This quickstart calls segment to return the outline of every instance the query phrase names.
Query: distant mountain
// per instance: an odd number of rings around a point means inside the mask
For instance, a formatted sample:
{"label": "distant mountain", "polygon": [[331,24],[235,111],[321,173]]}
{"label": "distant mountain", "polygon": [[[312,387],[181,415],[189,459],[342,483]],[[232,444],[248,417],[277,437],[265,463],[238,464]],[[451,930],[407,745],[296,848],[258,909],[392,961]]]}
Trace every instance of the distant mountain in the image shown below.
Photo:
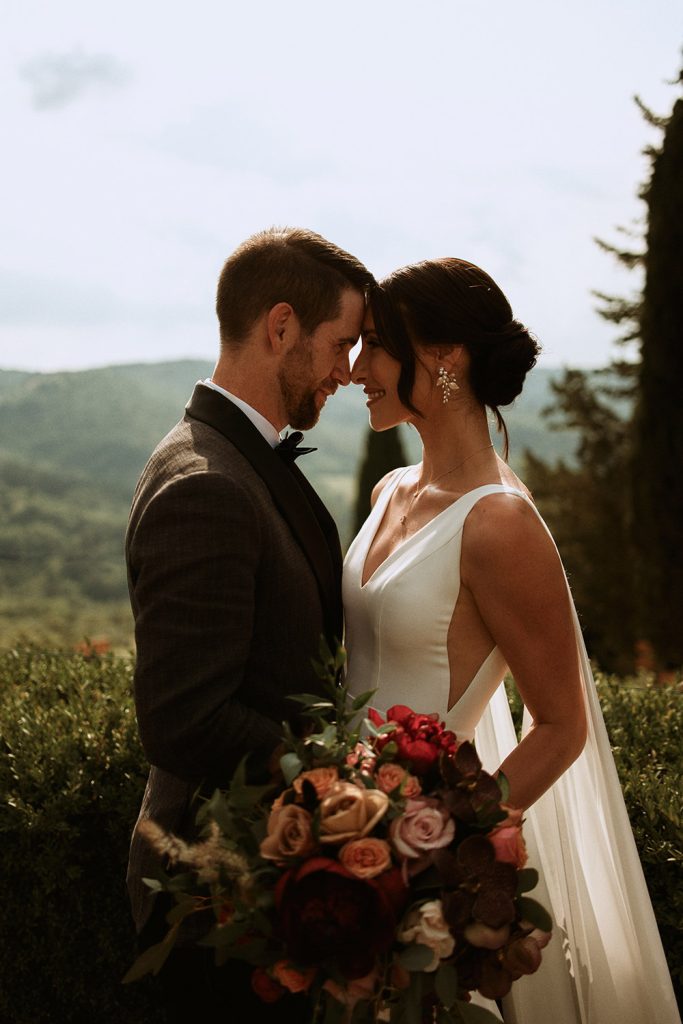
{"label": "distant mountain", "polygon": [[[127,511],[136,480],[154,446],[179,419],[196,381],[211,374],[212,364],[201,360],[166,363],[125,365],[78,372],[39,374],[0,370],[0,646],[18,632],[79,636],[85,628],[113,634],[123,643],[130,634],[122,550]],[[352,387],[340,390],[328,403],[318,426],[306,436],[318,449],[302,466],[336,517],[342,538],[348,542],[356,476],[365,445],[367,414],[362,390]],[[524,394],[505,416],[511,436],[511,463],[521,469],[525,447],[544,458],[571,457],[575,442],[570,433],[551,433],[539,413],[550,401],[553,372],[537,368],[528,380]],[[412,460],[419,460],[420,446],[416,432],[404,427],[404,442]]]}

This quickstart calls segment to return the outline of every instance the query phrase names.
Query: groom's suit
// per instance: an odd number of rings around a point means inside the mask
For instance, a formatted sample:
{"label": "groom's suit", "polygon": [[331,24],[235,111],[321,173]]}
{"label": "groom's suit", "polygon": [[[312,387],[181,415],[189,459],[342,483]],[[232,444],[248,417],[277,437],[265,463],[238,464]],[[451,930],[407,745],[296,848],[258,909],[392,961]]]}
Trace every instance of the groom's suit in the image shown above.
{"label": "groom's suit", "polygon": [[[330,640],[341,635],[341,552],[335,523],[295,463],[287,464],[237,406],[207,386],[198,383],[181,422],[161,441],[143,472],[134,497],[126,540],[129,586],[136,627],[135,699],[142,743],[152,766],[140,813],[183,835],[192,830],[191,797],[201,782],[207,789],[226,784],[240,759],[247,753],[255,775],[264,769],[281,735],[280,722],[297,714],[288,694],[319,688],[311,664],[323,632]],[[136,833],[131,844],[128,881],[135,922],[139,931],[151,913],[151,894],[141,879],[154,873],[158,857]]]}

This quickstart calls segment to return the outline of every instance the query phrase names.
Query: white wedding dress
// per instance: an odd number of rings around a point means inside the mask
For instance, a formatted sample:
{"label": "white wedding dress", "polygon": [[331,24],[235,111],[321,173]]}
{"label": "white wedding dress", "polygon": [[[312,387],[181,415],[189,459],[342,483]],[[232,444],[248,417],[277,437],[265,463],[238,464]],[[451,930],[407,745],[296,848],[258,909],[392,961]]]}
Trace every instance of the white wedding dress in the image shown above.
{"label": "white wedding dress", "polygon": [[[532,894],[551,911],[555,922],[553,939],[543,952],[543,963],[537,974],[519,979],[503,1002],[504,1024],[681,1024],[671,982],[609,745],[582,636],[575,616],[588,720],[588,737],[584,751],[569,769],[526,814],[524,830],[531,865],[538,867],[542,881]],[[485,769],[493,773],[517,743],[502,680],[507,669],[498,649],[491,651],[454,707],[447,709],[450,682],[447,635],[460,587],[459,568],[463,526],[469,511],[486,495],[503,492],[525,495],[505,485],[486,485],[463,495],[395,549],[363,585],[363,572],[367,554],[393,492],[407,468],[394,471],[346,556],[343,586],[348,657],[348,685],[353,694],[376,688],[371,704],[382,713],[395,704],[405,704],[422,713],[436,712],[461,739],[474,739]],[[476,996],[479,1003],[497,1013],[495,1005]],[[523,730],[530,725],[526,711]]]}

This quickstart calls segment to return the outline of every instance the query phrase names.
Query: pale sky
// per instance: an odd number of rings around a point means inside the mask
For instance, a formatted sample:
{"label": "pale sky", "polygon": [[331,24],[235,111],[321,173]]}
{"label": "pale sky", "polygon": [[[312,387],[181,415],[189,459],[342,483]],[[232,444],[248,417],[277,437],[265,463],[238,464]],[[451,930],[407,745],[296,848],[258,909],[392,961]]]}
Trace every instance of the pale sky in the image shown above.
{"label": "pale sky", "polygon": [[636,194],[647,168],[641,149],[658,138],[632,102],[636,93],[658,114],[668,114],[680,89],[669,84],[680,70],[683,18],[681,0],[487,0],[348,0],[344,3],[207,0],[186,3],[137,0],[2,0],[0,7],[0,126],[2,134],[0,249],[0,367],[43,370],[216,355],[217,335],[213,306],[216,279],[225,256],[246,236],[272,223],[310,226],[360,257],[377,276],[419,259],[448,255],[471,259],[492,274],[544,346],[543,365],[600,365],[613,356],[615,329],[598,318],[591,289],[626,294],[638,283],[596,247],[593,236],[618,242],[617,225],[632,226],[644,213]]}

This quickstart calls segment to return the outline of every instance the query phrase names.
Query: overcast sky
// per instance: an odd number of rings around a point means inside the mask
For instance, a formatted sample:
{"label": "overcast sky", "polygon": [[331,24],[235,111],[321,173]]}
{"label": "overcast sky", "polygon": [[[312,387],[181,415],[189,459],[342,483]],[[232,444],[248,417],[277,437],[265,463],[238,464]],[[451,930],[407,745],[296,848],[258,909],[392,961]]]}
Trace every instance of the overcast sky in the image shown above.
{"label": "overcast sky", "polygon": [[636,194],[648,167],[640,149],[658,139],[632,102],[636,93],[659,114],[668,114],[681,88],[667,84],[679,74],[683,36],[683,6],[679,0],[518,0],[374,0],[262,2],[106,0],[1,0],[0,16],[0,122],[3,142],[0,241],[0,367],[48,370],[137,361],[215,356],[217,335],[213,311],[215,284],[223,260],[242,238],[271,223],[309,226],[358,255],[379,276],[402,264],[448,254],[478,262],[499,281],[518,315],[541,337],[544,365],[602,365],[613,353],[614,328],[598,319],[590,289],[626,293],[638,283],[595,246],[593,236],[619,240],[615,228],[642,219],[643,207]]}

